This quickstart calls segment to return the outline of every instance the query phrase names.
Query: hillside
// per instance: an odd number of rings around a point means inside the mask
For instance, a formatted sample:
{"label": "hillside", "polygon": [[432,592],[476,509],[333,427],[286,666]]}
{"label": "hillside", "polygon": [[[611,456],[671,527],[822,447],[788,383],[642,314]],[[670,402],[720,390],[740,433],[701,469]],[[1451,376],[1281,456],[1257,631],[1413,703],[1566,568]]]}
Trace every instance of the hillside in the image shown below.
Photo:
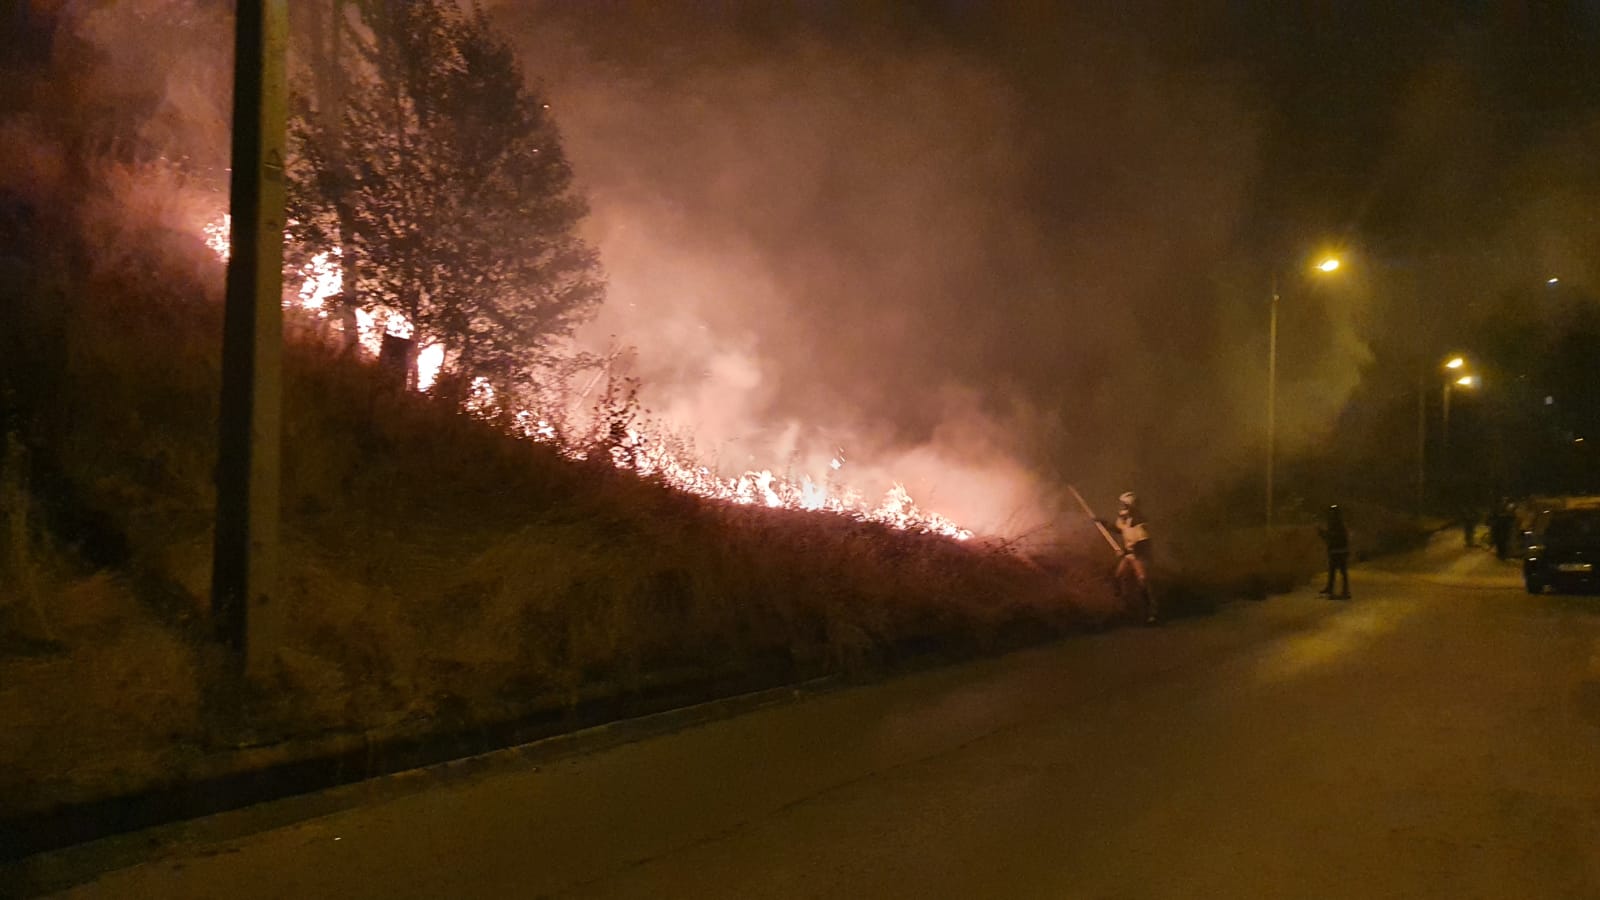
{"label": "hillside", "polygon": [[148,255],[90,266],[66,242],[7,264],[2,376],[7,390],[0,618],[0,713],[11,726],[0,739],[0,805],[21,810],[123,792],[217,770],[217,755],[241,744],[289,746],[328,733],[421,734],[471,727],[583,702],[756,671],[776,683],[932,650],[966,652],[1043,637],[1119,614],[1102,577],[1064,576],[1089,567],[1024,559],[981,541],[959,543],[825,514],[774,511],[703,500],[603,464],[566,460],[552,448],[512,437],[434,398],[397,389],[365,358],[334,350],[310,331],[292,327],[286,354],[283,584],[290,624],[270,688],[255,697],[220,696],[207,614],[218,369],[220,268],[181,242],[152,241]]}

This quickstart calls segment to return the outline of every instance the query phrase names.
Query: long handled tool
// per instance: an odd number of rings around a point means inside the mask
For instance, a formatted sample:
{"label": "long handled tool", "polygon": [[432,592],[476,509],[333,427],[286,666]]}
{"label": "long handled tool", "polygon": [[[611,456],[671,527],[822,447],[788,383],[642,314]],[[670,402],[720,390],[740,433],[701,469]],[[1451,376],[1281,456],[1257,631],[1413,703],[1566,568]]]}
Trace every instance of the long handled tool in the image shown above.
{"label": "long handled tool", "polygon": [[1121,556],[1124,551],[1099,518],[1094,513],[1092,509],[1074,486],[1069,484],[1069,489],[1088,517],[1096,527],[1115,554]]}

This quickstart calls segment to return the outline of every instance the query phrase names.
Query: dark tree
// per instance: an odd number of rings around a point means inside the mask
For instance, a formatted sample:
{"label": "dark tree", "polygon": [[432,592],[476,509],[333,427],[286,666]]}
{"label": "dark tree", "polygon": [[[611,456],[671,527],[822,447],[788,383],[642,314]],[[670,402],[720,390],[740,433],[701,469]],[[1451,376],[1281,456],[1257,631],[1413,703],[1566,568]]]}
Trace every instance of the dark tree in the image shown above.
{"label": "dark tree", "polygon": [[573,178],[547,103],[527,84],[510,48],[497,37],[482,11],[465,12],[452,0],[358,3],[364,26],[348,37],[355,50],[327,63],[343,67],[336,80],[323,72],[312,80],[339,85],[336,117],[317,107],[317,93],[300,95],[292,127],[296,159],[291,167],[291,231],[305,253],[341,247],[349,302],[372,311],[382,308],[402,314],[414,329],[410,369],[421,346],[441,343],[447,352],[440,383],[460,391],[480,377],[501,392],[527,386],[559,341],[594,313],[604,294],[597,256],[575,233],[587,207],[573,189]]}

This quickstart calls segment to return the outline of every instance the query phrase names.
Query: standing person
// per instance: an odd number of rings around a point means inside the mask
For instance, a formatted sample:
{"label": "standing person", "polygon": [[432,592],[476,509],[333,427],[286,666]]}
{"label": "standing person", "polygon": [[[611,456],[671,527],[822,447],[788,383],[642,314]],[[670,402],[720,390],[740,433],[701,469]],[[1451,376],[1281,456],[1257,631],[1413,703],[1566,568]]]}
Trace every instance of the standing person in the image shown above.
{"label": "standing person", "polygon": [[1148,573],[1152,547],[1150,543],[1146,519],[1139,507],[1134,492],[1124,492],[1119,499],[1121,505],[1116,522],[1123,548],[1123,555],[1118,565],[1115,577],[1119,590],[1131,573],[1143,598],[1147,624],[1156,624],[1160,617],[1155,597],[1149,586]]}
{"label": "standing person", "polygon": [[1477,512],[1469,507],[1463,509],[1461,526],[1463,530],[1464,545],[1466,549],[1472,549],[1476,543]]}
{"label": "standing person", "polygon": [[[1326,584],[1319,596],[1336,596],[1340,599],[1350,599],[1348,574],[1349,539],[1341,508],[1335,504],[1328,508],[1325,525],[1318,528],[1318,533],[1325,543],[1328,557],[1328,575]],[[1342,576],[1342,592],[1337,595],[1333,594],[1336,572]]]}
{"label": "standing person", "polygon": [[1511,534],[1515,519],[1514,507],[1510,499],[1502,497],[1496,505],[1490,517],[1490,534],[1498,560],[1504,560],[1509,556]]}

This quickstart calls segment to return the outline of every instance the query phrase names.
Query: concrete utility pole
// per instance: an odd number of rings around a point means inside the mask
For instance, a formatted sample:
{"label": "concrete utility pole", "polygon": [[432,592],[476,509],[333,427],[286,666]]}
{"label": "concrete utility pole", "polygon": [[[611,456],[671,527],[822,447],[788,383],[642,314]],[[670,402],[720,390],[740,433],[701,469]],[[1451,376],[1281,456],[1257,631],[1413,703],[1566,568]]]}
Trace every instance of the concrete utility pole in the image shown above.
{"label": "concrete utility pole", "polygon": [[1426,374],[1422,374],[1418,376],[1417,393],[1417,434],[1415,502],[1416,514],[1421,516],[1425,507],[1426,499],[1426,472],[1427,462],[1426,445],[1427,429]]}
{"label": "concrete utility pole", "polygon": [[230,259],[227,267],[212,599],[213,622],[218,640],[231,651],[238,672],[257,676],[281,633],[282,607],[276,588],[278,540],[281,416],[282,264],[285,195],[284,170],[286,119],[285,57],[287,32],[287,0],[239,0],[237,6],[230,212]]}

